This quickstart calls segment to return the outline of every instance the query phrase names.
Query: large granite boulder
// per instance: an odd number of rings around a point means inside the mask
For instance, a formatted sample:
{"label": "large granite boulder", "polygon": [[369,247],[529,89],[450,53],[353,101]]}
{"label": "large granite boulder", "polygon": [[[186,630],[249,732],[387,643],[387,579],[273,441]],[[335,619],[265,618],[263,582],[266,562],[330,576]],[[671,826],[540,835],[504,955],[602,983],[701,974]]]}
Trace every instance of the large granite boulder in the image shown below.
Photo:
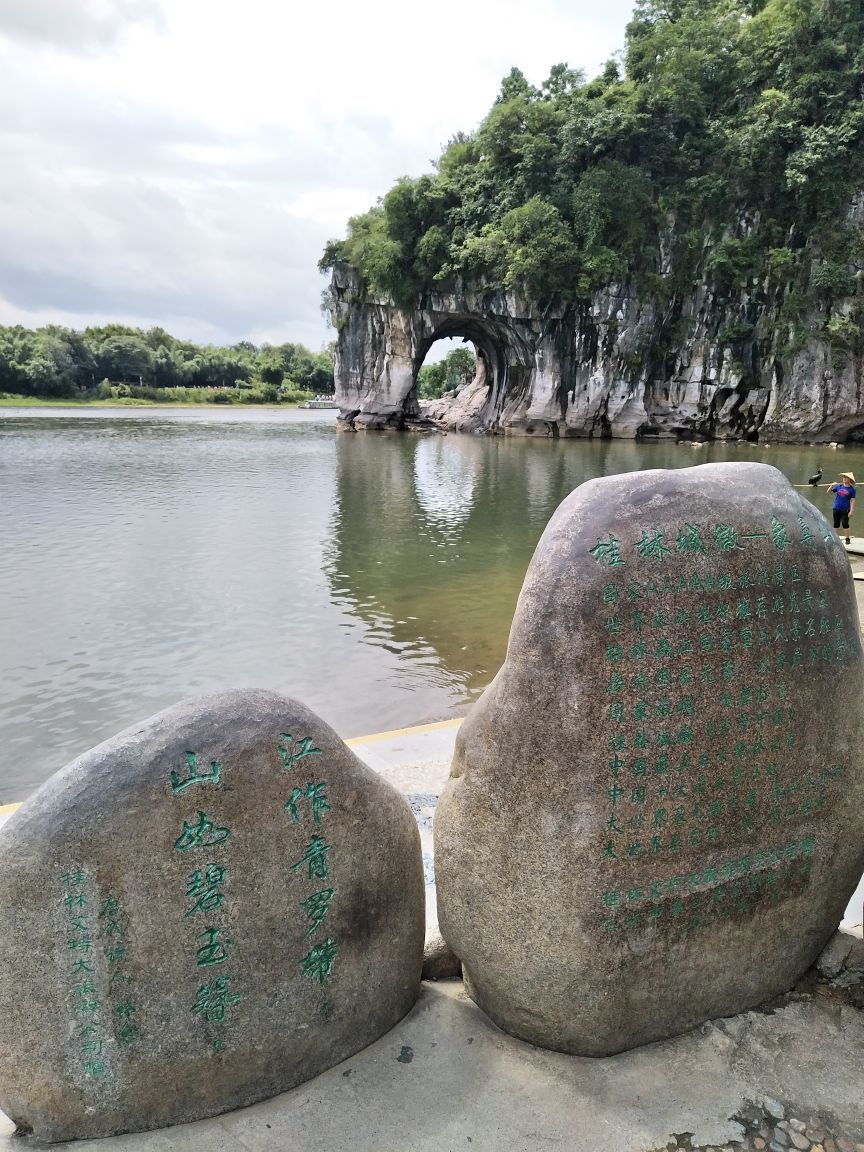
{"label": "large granite boulder", "polygon": [[858,619],[848,560],[823,517],[773,468],[754,464],[723,464],[611,477],[587,482],[561,504],[539,542],[518,602],[505,664],[460,729],[451,773],[435,818],[435,863],[441,931],[462,964],[470,994],[501,1028],[538,1045],[586,1055],[605,1055],[688,1030],[706,1019],[737,1013],[783,991],[815,960],[839,922],[864,866],[864,777],[860,759],[864,681]]}
{"label": "large granite boulder", "polygon": [[269,692],[227,692],[183,703],[125,732],[81,757],[51,778],[15,815],[0,835],[0,1106],[22,1128],[49,1142],[154,1128],[220,1113],[288,1089],[360,1050],[395,1025],[412,1006],[419,992],[424,936],[424,880],[417,826],[403,797],[358,760],[333,731],[303,705]]}

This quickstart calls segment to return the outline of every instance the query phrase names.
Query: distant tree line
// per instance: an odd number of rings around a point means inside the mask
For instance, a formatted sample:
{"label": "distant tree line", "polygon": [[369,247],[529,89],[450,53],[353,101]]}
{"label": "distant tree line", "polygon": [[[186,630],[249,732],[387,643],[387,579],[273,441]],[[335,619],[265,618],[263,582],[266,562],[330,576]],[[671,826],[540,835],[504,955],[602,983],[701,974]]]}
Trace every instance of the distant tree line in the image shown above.
{"label": "distant tree line", "polygon": [[418,372],[417,381],[418,394],[423,399],[440,398],[445,392],[458,390],[473,379],[476,372],[476,355],[473,348],[465,347],[453,348],[440,362],[423,365]]}
{"label": "distant tree line", "polygon": [[35,330],[20,326],[0,327],[0,393],[59,398],[88,398],[139,397],[145,399],[206,399],[220,401],[275,402],[294,399],[309,393],[332,393],[334,389],[332,358],[328,351],[313,352],[300,344],[261,345],[243,341],[227,347],[201,345],[178,339],[158,327],[143,330],[116,324],[77,331],[52,324]]}

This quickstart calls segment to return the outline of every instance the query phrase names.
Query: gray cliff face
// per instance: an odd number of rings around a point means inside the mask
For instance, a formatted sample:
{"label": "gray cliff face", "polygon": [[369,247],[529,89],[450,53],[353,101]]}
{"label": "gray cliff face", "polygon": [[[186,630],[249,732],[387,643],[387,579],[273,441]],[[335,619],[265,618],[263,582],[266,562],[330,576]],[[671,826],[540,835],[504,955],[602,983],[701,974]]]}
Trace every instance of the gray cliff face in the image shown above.
{"label": "gray cliff face", "polygon": [[[420,296],[412,308],[368,296],[355,270],[343,263],[333,269],[329,309],[337,334],[335,363],[336,397],[343,425],[356,428],[398,427],[422,414],[447,428],[463,431],[574,437],[682,437],[776,441],[842,440],[864,422],[862,348],[831,345],[827,331],[828,319],[850,315],[858,299],[827,300],[800,320],[797,339],[780,313],[790,287],[757,282],[734,297],[719,295],[707,276],[699,277],[688,294],[674,295],[663,306],[650,296],[640,298],[633,284],[608,284],[587,304],[544,309],[512,292],[486,292],[458,283]],[[419,404],[416,394],[416,375],[432,343],[443,337],[461,337],[473,343],[478,353],[478,375],[457,397]],[[659,247],[659,277],[669,274],[674,228]],[[849,209],[849,225],[864,227],[864,193]]]}

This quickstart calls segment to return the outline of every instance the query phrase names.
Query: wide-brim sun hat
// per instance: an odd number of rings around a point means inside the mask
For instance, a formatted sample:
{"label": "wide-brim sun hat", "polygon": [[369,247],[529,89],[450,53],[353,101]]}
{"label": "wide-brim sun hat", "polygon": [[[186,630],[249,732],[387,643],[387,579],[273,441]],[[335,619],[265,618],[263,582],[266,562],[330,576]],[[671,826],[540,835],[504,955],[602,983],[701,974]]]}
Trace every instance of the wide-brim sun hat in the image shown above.
{"label": "wide-brim sun hat", "polygon": [[856,482],[855,477],[852,472],[841,472],[840,474],[842,478],[850,479],[853,484],[857,483]]}

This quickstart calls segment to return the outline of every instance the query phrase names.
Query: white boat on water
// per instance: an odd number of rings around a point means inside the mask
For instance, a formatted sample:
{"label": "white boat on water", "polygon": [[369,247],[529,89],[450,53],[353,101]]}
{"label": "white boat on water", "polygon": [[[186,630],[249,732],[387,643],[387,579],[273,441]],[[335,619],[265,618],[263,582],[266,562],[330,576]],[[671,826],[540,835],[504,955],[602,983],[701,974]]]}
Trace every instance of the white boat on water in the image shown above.
{"label": "white boat on water", "polygon": [[338,405],[334,401],[332,396],[324,395],[320,395],[314,397],[303,404],[300,407],[304,409],[337,409]]}

